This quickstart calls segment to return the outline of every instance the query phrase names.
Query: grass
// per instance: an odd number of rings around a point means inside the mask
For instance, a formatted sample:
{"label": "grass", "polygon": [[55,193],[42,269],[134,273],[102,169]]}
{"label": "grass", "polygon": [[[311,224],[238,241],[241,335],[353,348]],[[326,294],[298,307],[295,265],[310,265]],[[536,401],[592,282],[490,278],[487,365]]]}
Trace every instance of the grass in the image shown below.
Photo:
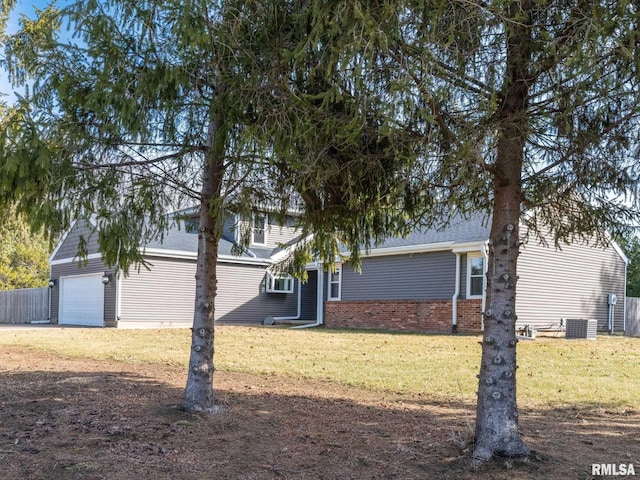
{"label": "grass", "polygon": [[[264,375],[276,375],[328,380],[343,385],[357,386],[376,391],[385,391],[422,396],[437,401],[474,401],[481,348],[477,336],[427,335],[317,329],[299,330],[266,328],[219,327],[216,331],[216,366],[219,370]],[[598,404],[605,407],[640,408],[640,338],[599,336],[596,341],[547,338],[518,343],[518,392],[520,405]],[[131,363],[147,363],[187,367],[191,334],[186,330],[128,330],[65,328],[34,330],[0,330],[0,346],[19,346],[48,351],[65,357],[82,357]]]}

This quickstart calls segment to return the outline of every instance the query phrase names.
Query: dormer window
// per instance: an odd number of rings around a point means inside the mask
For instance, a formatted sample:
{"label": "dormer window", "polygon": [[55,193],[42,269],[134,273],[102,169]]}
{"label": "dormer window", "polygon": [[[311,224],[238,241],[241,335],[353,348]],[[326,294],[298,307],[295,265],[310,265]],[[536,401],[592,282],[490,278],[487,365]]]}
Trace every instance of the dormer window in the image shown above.
{"label": "dormer window", "polygon": [[264,214],[254,214],[253,217],[252,234],[251,243],[254,245],[267,246],[267,216]]}

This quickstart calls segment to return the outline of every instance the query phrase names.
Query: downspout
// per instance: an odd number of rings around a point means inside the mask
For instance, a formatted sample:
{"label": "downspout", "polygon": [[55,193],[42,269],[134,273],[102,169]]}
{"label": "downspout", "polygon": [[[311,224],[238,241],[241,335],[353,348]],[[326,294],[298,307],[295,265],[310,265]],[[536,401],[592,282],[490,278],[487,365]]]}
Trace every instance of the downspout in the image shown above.
{"label": "downspout", "polygon": [[481,249],[483,257],[484,270],[484,274],[483,285],[484,285],[482,298],[481,315],[481,331],[484,331],[484,316],[486,309],[486,286],[487,284],[486,279],[486,275],[488,268],[488,242],[486,242],[482,245]]}
{"label": "downspout", "polygon": [[317,273],[317,293],[316,316],[316,322],[312,324],[309,324],[292,327],[292,328],[297,329],[316,327],[322,325],[324,322],[323,316],[324,298],[324,292],[323,294],[324,286],[324,278],[322,266],[319,263]]}
{"label": "downspout", "polygon": [[[51,324],[52,322],[52,314],[51,310],[52,304],[52,298],[53,288],[55,288],[55,283],[54,285],[49,287],[48,306],[48,323]],[[50,263],[50,267],[49,280],[53,279],[52,274],[52,267]]]}
{"label": "downspout", "polygon": [[297,311],[296,315],[292,316],[287,316],[273,317],[274,321],[289,320],[299,320],[301,316],[301,290],[302,284],[300,280],[298,280],[297,285]]}
{"label": "downspout", "polygon": [[119,269],[115,275],[116,287],[116,310],[115,314],[116,329],[121,318],[121,300],[122,296],[121,292],[122,286],[122,280],[121,275]]}
{"label": "downspout", "polygon": [[624,283],[623,285],[624,289],[624,301],[622,305],[623,309],[623,335],[626,335],[626,302],[627,294],[626,290],[627,278],[627,274],[628,264],[629,263],[625,262],[625,266]]}
{"label": "downspout", "polygon": [[461,267],[461,252],[455,252],[456,258],[455,269],[455,282],[454,293],[452,299],[452,333],[457,333],[457,305],[460,292],[460,279],[461,275],[460,271]]}

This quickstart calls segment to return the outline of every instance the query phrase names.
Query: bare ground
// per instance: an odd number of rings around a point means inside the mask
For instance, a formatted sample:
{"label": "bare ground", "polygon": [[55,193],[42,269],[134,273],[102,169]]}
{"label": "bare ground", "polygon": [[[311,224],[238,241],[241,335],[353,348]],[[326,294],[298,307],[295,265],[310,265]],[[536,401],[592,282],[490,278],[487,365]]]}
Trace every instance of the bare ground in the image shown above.
{"label": "bare ground", "polygon": [[0,349],[0,478],[37,480],[106,479],[158,480],[163,479],[484,479],[591,479],[591,463],[633,464],[640,476],[640,411],[594,407],[539,409],[521,407],[521,424],[526,442],[534,451],[528,462],[495,461],[476,470],[471,468],[468,448],[463,443],[470,438],[474,414],[472,404],[440,404],[421,397],[379,393],[322,382],[217,372],[215,382],[218,397],[227,407],[226,412],[213,416],[188,414],[177,410],[185,380],[185,369],[62,358],[25,349]]}

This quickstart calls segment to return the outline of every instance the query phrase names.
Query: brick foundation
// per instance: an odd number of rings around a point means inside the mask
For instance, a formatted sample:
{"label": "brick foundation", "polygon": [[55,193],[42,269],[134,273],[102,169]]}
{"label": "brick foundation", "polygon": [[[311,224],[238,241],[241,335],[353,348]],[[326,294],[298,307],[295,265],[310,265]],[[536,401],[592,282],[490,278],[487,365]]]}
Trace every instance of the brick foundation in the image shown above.
{"label": "brick foundation", "polygon": [[[340,328],[365,328],[402,331],[435,332],[446,333],[452,332],[452,300],[397,300],[375,301],[345,301],[325,302],[325,311],[324,320],[327,327]],[[458,300],[458,333],[479,333],[481,329],[481,312],[482,304],[481,300],[463,300]]]}

